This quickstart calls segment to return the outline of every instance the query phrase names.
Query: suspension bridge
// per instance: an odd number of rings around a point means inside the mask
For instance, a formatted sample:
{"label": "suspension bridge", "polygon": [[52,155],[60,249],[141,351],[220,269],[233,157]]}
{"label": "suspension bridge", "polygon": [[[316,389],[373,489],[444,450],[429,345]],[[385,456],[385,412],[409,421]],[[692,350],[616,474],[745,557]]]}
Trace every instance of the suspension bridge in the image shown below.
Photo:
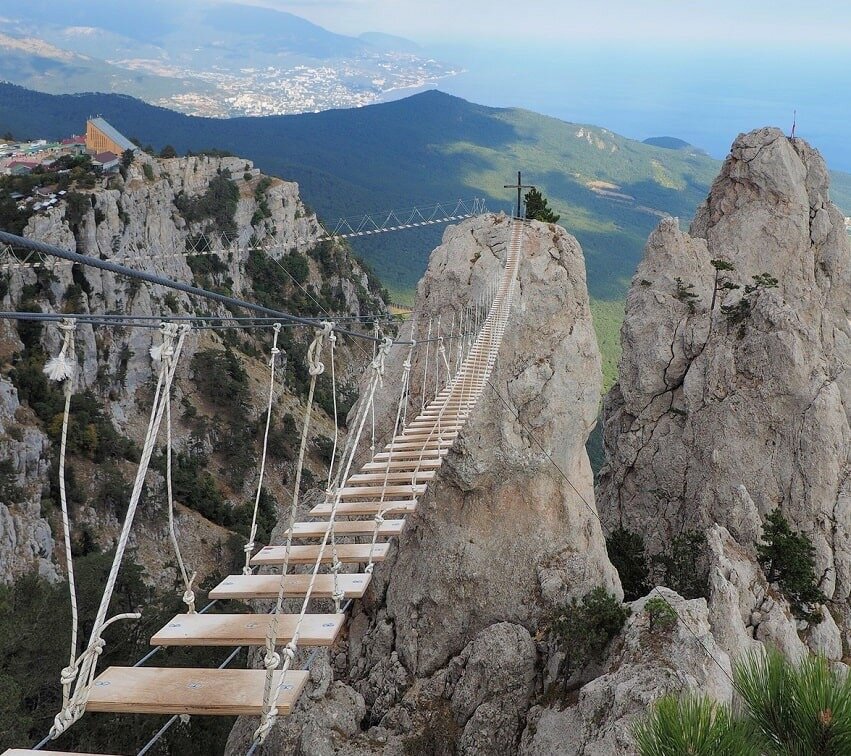
{"label": "suspension bridge", "polygon": [[[305,691],[310,659],[303,669],[295,669],[298,652],[333,645],[343,629],[348,608],[368,591],[375,566],[387,558],[391,541],[401,534],[477,403],[493,369],[511,308],[521,251],[523,220],[513,219],[504,268],[442,333],[440,324],[423,339],[396,339],[362,332],[359,318],[315,319],[298,317],[123,266],[117,260],[100,260],[0,232],[0,243],[14,250],[15,264],[47,264],[51,261],[88,265],[252,311],[251,318],[225,317],[143,318],[126,315],[67,315],[55,313],[0,313],[0,317],[54,322],[60,330],[63,346],[44,366],[49,378],[62,384],[65,396],[58,476],[73,625],[69,663],[61,672],[62,704],[49,734],[32,749],[12,749],[3,756],[60,753],[40,749],[72,727],[84,714],[99,712],[172,716],[140,753],[144,755],[173,723],[186,716],[252,716],[258,719],[249,755],[265,740],[278,718],[290,713]],[[171,476],[172,462],[171,395],[186,338],[192,327],[262,327],[272,331],[265,430],[253,516],[242,573],[226,577],[208,593],[209,604],[196,610],[194,574],[183,558],[175,522]],[[109,574],[89,639],[80,639],[65,474],[66,443],[75,383],[74,334],[78,325],[158,328],[162,335],[151,351],[156,385],[141,457]],[[149,464],[164,425],[170,536],[183,585],[186,611],[175,616],[151,637],[152,651],[134,666],[96,668],[105,644],[103,633],[111,624],[139,619],[137,612],[109,616],[111,598],[130,536]],[[283,543],[256,544],[258,508],[266,463],[274,401],[278,336],[283,327],[311,327],[314,332],[306,358],[310,381],[302,424],[295,477]],[[329,369],[336,402],[335,344],[339,334],[372,342],[373,352],[346,439],[335,438],[324,498],[299,521],[300,485],[314,410],[317,379]],[[219,668],[157,667],[146,664],[160,650],[174,646],[234,648]],[[376,443],[374,415],[376,400],[381,392],[393,392],[396,412],[389,438],[382,446]],[[213,605],[252,600],[274,600],[271,613],[209,613]],[[230,668],[241,649],[262,648],[262,669]],[[388,359],[403,363],[401,379],[395,386],[384,380]],[[440,221],[424,220],[406,224],[387,216],[386,231]],[[422,365],[419,396],[412,395],[413,364]],[[360,221],[334,229],[352,234],[368,233]],[[334,611],[315,612],[316,602],[323,602]],[[297,600],[299,611],[287,612],[288,600]],[[373,417],[369,449],[362,449],[368,439],[371,412]],[[415,360],[417,350],[424,350],[423,359]]]}
{"label": "suspension bridge", "polygon": [[[486,200],[482,197],[435,203],[341,218],[325,225],[318,221],[316,236],[295,240],[295,246],[310,245],[325,241],[368,237],[398,231],[461,221],[487,212]],[[154,245],[150,241],[140,242],[118,239],[109,259],[114,263],[127,265],[179,258],[213,256],[226,257],[231,254],[258,251],[267,254],[281,248],[281,242],[274,238],[256,239],[247,244],[238,237],[222,233],[205,233],[182,240],[176,239]],[[0,272],[30,267],[52,270],[60,266],[69,264],[69,260],[47,253],[42,249],[7,242],[0,244]]]}

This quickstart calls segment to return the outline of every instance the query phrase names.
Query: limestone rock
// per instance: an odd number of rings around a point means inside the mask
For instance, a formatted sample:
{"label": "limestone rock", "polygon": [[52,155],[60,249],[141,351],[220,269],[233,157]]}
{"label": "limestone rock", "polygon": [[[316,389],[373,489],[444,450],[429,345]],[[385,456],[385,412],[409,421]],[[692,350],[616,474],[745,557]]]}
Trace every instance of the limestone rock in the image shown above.
{"label": "limestone rock", "polygon": [[[274,266],[291,254],[306,255],[308,270],[303,286],[318,293],[326,284],[342,311],[353,314],[384,309],[364,272],[344,249],[329,243],[330,263],[314,251],[322,232],[316,218],[300,201],[297,184],[263,176],[245,159],[200,156],[159,160],[139,154],[124,180],[112,176],[87,194],[93,205],[79,224],[69,224],[64,202],[31,217],[24,236],[190,284],[197,279],[190,264],[209,259],[185,255],[190,239],[206,232],[210,219],[186,220],[179,207],[183,199],[201,196],[218,176],[230,176],[239,194],[233,219],[236,232],[230,251],[222,255],[208,284],[231,289],[235,295],[255,300],[248,247],[252,238],[260,245],[262,258]],[[11,456],[24,497],[20,502],[0,501],[0,583],[34,568],[54,578],[59,574],[50,523],[41,516],[39,502],[46,487],[51,456],[55,453],[34,413],[18,405],[17,393],[5,370],[0,379],[0,431],[3,448],[0,459]],[[93,392],[119,433],[138,442],[144,435],[150,403],[148,388],[152,370],[149,348],[160,339],[156,329],[97,329],[81,323],[76,330],[78,368],[74,390]],[[21,303],[24,292],[39,291],[35,301],[43,310],[124,313],[145,316],[207,312],[221,316],[232,314],[221,307],[89,267],[74,274],[68,264],[59,264],[49,277],[31,267],[12,267],[3,306],[12,309]],[[201,439],[180,416],[192,400],[197,403],[189,364],[198,349],[221,348],[216,336],[198,330],[188,335],[176,381],[174,446],[179,452],[198,445],[210,454],[215,426]],[[221,564],[220,544],[228,543],[228,533],[194,511],[178,510],[178,529],[190,562],[199,570],[198,584]],[[171,588],[176,573],[162,564],[174,562],[163,517],[139,524],[141,536],[132,547],[152,578]],[[252,364],[244,353],[240,358],[248,368],[252,417],[264,410],[268,386],[265,355]],[[96,504],[81,511],[104,548],[109,548],[118,528],[115,516]],[[11,365],[23,346],[13,325],[0,323],[0,362]],[[283,502],[287,465],[272,461],[266,480],[271,493]],[[363,360],[348,343],[337,348],[339,375],[347,381],[352,363]],[[302,414],[299,398],[282,389],[274,417]],[[81,484],[98,487],[101,466],[77,463],[74,468]],[[57,327],[45,325],[41,341],[47,355],[57,353],[61,342]],[[243,489],[231,493],[236,504],[251,500],[257,478],[246,476]],[[321,416],[315,421],[320,433],[332,437],[334,424]],[[294,334],[298,342],[313,335],[302,332]],[[66,294],[76,289],[73,307]]]}
{"label": "limestone rock", "polygon": [[[714,579],[715,601],[727,603],[726,642],[744,642],[743,628],[754,627],[746,612],[760,612],[757,636],[781,617],[770,610],[766,618],[749,586],[756,576],[733,551],[753,560],[764,517],[778,505],[793,527],[809,535],[816,549],[816,572],[833,608],[847,649],[851,624],[851,509],[848,505],[849,479],[851,364],[851,257],[842,215],[829,200],[828,172],[819,154],[801,140],[790,140],[777,129],[763,129],[739,136],[687,234],[672,220],[664,220],[650,238],[627,298],[619,382],[607,396],[604,407],[607,460],[598,491],[602,514],[608,526],[622,525],[647,535],[651,550],[657,550],[683,529],[708,530],[715,522],[729,531]],[[778,626],[769,633],[794,655],[801,645]],[[736,587],[721,575],[733,569],[744,586]],[[714,621],[720,622],[722,611],[713,609]]]}
{"label": "limestone rock", "polygon": [[[548,601],[557,603],[601,585],[618,594],[619,578],[609,563],[594,506],[592,478],[584,443],[594,423],[600,382],[600,360],[591,323],[581,251],[577,242],[559,227],[534,222],[524,227],[522,259],[512,311],[492,377],[467,423],[401,537],[396,559],[376,570],[377,579],[388,573],[384,605],[395,634],[394,645],[402,664],[415,676],[432,675],[488,625],[505,621],[533,627]],[[492,216],[468,221],[446,231],[443,245],[435,250],[418,290],[416,339],[426,337],[429,321],[452,322],[451,309],[473,301],[503,267],[509,219]],[[412,366],[412,413],[418,408],[425,357],[420,353]]]}
{"label": "limestone rock", "polygon": [[[631,614],[621,635],[613,641],[601,674],[580,689],[575,703],[565,703],[560,706],[535,706],[529,713],[519,752],[523,756],[605,756],[635,753],[630,731],[636,716],[644,714],[653,701],[662,695],[690,691],[706,695],[718,701],[730,702],[732,695],[730,658],[715,642],[711,632],[706,602],[702,599],[686,600],[668,589],[658,588],[645,597],[630,604]],[[660,594],[675,608],[679,619],[672,629],[651,628],[646,606],[648,600]]]}
{"label": "limestone rock", "polygon": [[[584,444],[595,421],[601,380],[600,360],[591,323],[582,254],[577,242],[559,227],[534,222],[524,225],[522,258],[512,310],[491,381],[419,505],[387,562],[376,566],[368,595],[355,605],[344,652],[348,667],[340,676],[364,698],[368,729],[338,747],[338,754],[451,752],[480,756],[515,752],[535,683],[538,655],[532,637],[544,612],[599,585],[620,596],[619,578],[608,560],[594,502],[592,477]],[[504,265],[510,224],[505,216],[484,216],[448,228],[418,289],[413,337],[421,341],[440,324],[449,363],[457,359],[457,347],[448,336],[459,331],[461,312],[496,280]],[[411,373],[410,418],[436,391],[433,372],[425,380],[425,350],[416,350]],[[399,398],[385,391],[376,408],[376,436],[387,433],[394,422]],[[384,386],[398,385],[407,349],[395,349],[388,360]],[[437,350],[432,346],[429,358],[432,371]]]}

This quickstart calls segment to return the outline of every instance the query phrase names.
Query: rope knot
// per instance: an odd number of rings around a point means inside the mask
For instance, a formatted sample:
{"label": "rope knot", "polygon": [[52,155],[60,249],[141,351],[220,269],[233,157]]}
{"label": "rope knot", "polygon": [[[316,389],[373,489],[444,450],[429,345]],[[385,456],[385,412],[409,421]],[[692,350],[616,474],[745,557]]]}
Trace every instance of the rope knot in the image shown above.
{"label": "rope knot", "polygon": [[315,329],[315,335],[313,340],[308,349],[307,359],[310,376],[317,376],[323,373],[326,368],[319,358],[321,353],[324,335],[324,330],[320,329]]}
{"label": "rope knot", "polygon": [[60,675],[60,683],[64,686],[73,684],[77,677],[78,669],[77,665],[70,665],[62,668]]}
{"label": "rope knot", "polygon": [[194,609],[195,595],[193,589],[187,589],[184,593],[182,597],[183,602],[190,608],[190,613],[194,613]]}
{"label": "rope knot", "polygon": [[374,518],[375,523],[379,526],[385,522],[385,518],[379,513],[377,513]]}
{"label": "rope knot", "polygon": [[343,569],[343,565],[336,557],[331,567],[332,572],[339,573]]}
{"label": "rope knot", "polygon": [[44,374],[52,381],[63,381],[73,377],[75,370],[75,363],[73,357],[74,334],[77,322],[73,319],[64,319],[59,323],[59,328],[63,335],[63,342],[59,354],[51,358],[46,364],[43,369]]}
{"label": "rope knot", "polygon": [[290,641],[284,648],[283,652],[286,657],[291,664],[296,654],[297,647],[294,641]]}
{"label": "rope knot", "polygon": [[273,651],[270,654],[268,651],[264,658],[264,666],[266,670],[274,670],[280,666],[281,660],[280,656],[277,652]]}
{"label": "rope knot", "polygon": [[333,333],[335,324],[331,321],[323,321],[321,325],[322,327],[322,332],[323,336],[330,337]]}
{"label": "rope knot", "polygon": [[172,323],[164,322],[160,324],[160,329],[162,336],[162,341],[160,345],[150,347],[150,355],[153,361],[158,362],[172,357],[174,353],[173,342],[178,332],[178,327]]}

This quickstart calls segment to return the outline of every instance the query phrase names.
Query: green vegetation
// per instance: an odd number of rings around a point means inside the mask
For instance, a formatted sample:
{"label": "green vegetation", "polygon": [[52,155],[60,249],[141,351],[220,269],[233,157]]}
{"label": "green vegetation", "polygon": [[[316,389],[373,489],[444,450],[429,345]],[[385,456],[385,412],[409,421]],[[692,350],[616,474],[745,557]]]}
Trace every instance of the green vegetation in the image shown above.
{"label": "green vegetation", "polygon": [[780,589],[789,602],[791,609],[797,618],[818,622],[822,617],[821,610],[817,608],[813,609],[812,605],[825,602],[827,598],[819,588],[816,580],[814,559],[815,550],[809,538],[802,533],[793,531],[778,507],[769,514],[763,526],[762,542],[757,545],[758,559],[769,583],[777,583]]}
{"label": "green vegetation", "polygon": [[17,200],[12,198],[12,194],[19,193],[26,197],[31,195],[38,187],[55,187],[55,191],[69,191],[72,187],[91,188],[95,186],[96,174],[91,165],[91,160],[88,155],[74,156],[61,156],[49,169],[38,167],[30,174],[23,176],[0,176],[0,228],[11,233],[21,235],[29,219],[34,213],[32,204],[26,205],[20,210],[17,206]]}
{"label": "green vegetation", "polygon": [[[53,584],[34,573],[20,578],[13,585],[0,587],[0,743],[7,745],[25,745],[41,739],[47,732],[61,704],[60,671],[67,664],[70,639],[70,614],[67,583]],[[142,568],[126,557],[116,587],[109,615],[145,607],[141,621],[120,622],[107,630],[105,651],[99,661],[99,670],[111,665],[132,664],[149,650],[149,637],[167,622],[181,606],[177,590],[172,594],[159,594],[144,584]],[[160,717],[99,714],[85,717],[51,746],[61,750],[97,751],[105,748],[118,753],[135,753],[169,717]],[[158,753],[204,754],[221,752],[234,718],[194,719],[188,725],[172,728]],[[99,553],[89,540],[87,551],[76,556],[76,574],[80,612],[80,625],[85,634],[91,627],[112,558],[112,553]],[[167,652],[167,665],[215,667],[225,656],[220,649],[183,651],[177,649]]]}
{"label": "green vegetation", "polygon": [[550,207],[547,200],[538,189],[532,188],[525,195],[525,218],[548,223],[555,223],[559,221],[560,216],[554,213]]}
{"label": "green vegetation", "polygon": [[758,756],[758,752],[748,741],[750,734],[745,724],[736,720],[729,709],[706,698],[665,696],[656,702],[650,715],[636,724],[633,733],[638,752],[642,756],[743,756]]}
{"label": "green vegetation", "polygon": [[175,198],[174,202],[183,217],[190,223],[209,221],[207,225],[207,233],[214,233],[225,236],[234,236],[237,230],[234,218],[239,198],[239,190],[236,184],[228,175],[222,174],[215,177],[210,181],[204,194],[198,197],[188,197],[184,194],[180,194]]}
{"label": "green vegetation", "polygon": [[633,732],[640,756],[680,756],[685,753],[709,756],[843,756],[851,752],[851,677],[839,671],[824,658],[810,655],[795,666],[776,651],[769,650],[763,654],[754,654],[734,666],[734,686],[741,704],[736,711],[703,697],[690,696],[683,698],[668,696],[659,699],[648,716],[636,723]]}
{"label": "green vegetation", "polygon": [[624,592],[625,601],[633,601],[647,594],[650,589],[648,558],[643,537],[639,534],[620,527],[613,531],[606,539],[607,552],[611,562],[618,572]]}
{"label": "green vegetation", "polygon": [[654,596],[647,601],[644,608],[648,615],[649,621],[649,628],[651,632],[666,632],[671,630],[675,627],[678,620],[678,616],[675,610],[665,599],[660,596]]}
{"label": "green vegetation", "polygon": [[606,540],[609,559],[619,572],[626,600],[633,600],[644,595],[655,585],[666,586],[688,599],[708,596],[708,565],[705,534],[690,529],[675,537],[657,553],[648,556],[642,534],[620,527],[612,532]]}
{"label": "green vegetation", "polygon": [[224,350],[207,349],[199,351],[194,354],[190,363],[195,384],[204,397],[217,409],[232,416],[241,414],[248,402],[248,377],[241,362],[234,352],[228,348]]}
{"label": "green vegetation", "polygon": [[650,558],[650,564],[655,584],[668,587],[687,599],[708,597],[708,562],[706,552],[706,536],[698,531],[688,530],[672,539],[669,545]]}
{"label": "green vegetation", "polygon": [[[41,323],[21,321],[19,325],[19,336],[24,344],[24,349],[9,376],[18,391],[21,401],[26,402],[42,422],[51,441],[58,443],[60,439],[64,406],[64,396],[62,390],[54,383],[48,380],[43,371],[47,356],[40,343],[42,328]],[[67,439],[68,453],[83,456],[99,463],[109,459],[123,458],[133,461],[138,459],[139,450],[136,444],[118,433],[108,418],[100,401],[89,389],[72,396]],[[24,311],[38,310],[32,299],[24,299],[19,307]]]}
{"label": "green vegetation", "polygon": [[23,496],[23,491],[17,484],[17,475],[12,459],[5,458],[0,461],[0,502],[9,505],[19,503]]}
{"label": "green vegetation", "polygon": [[551,615],[548,624],[550,634],[558,641],[565,656],[565,671],[568,676],[591,662],[601,660],[610,642],[620,631],[629,615],[630,611],[602,587],[597,587],[583,597],[581,603],[575,599]]}

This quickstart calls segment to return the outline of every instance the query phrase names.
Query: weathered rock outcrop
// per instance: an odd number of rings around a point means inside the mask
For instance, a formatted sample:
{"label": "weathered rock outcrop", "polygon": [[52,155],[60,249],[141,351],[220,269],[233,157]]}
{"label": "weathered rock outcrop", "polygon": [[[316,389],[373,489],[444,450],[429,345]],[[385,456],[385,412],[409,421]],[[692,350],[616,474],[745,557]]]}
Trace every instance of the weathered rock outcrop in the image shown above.
{"label": "weathered rock outcrop", "polygon": [[[582,255],[578,243],[560,227],[530,222],[523,230],[523,251],[510,318],[490,382],[404,532],[390,559],[376,568],[368,598],[355,607],[346,644],[333,652],[332,670],[348,687],[347,699],[363,703],[365,731],[354,737],[306,735],[314,713],[298,713],[280,728],[301,727],[296,753],[420,753],[502,754],[516,752],[540,671],[539,653],[533,637],[545,612],[600,585],[620,596],[619,578],[609,562],[594,505],[592,476],[584,444],[595,421],[601,380],[600,361],[591,322]],[[448,229],[418,288],[416,338],[426,337],[429,318],[448,324],[499,274],[505,261],[510,221],[503,216],[485,216]],[[419,410],[425,355],[420,349],[412,368],[412,413]],[[388,401],[377,412],[379,431],[396,408]],[[404,353],[387,372],[399,374]],[[333,684],[328,694],[339,699],[339,683]],[[271,744],[269,753],[287,751]]]}
{"label": "weathered rock outcrop", "polygon": [[619,382],[605,400],[606,461],[598,491],[602,517],[610,527],[621,525],[644,534],[651,548],[657,549],[686,528],[709,532],[710,572],[710,618],[719,644],[734,656],[767,639],[794,656],[804,649],[784,600],[766,583],[753,559],[765,515],[779,506],[793,527],[809,535],[816,549],[816,572],[843,637],[830,616],[805,637],[810,645],[837,659],[851,639],[851,507],[849,501],[851,362],[851,257],[842,215],[829,200],[828,174],[820,155],[802,140],[786,138],[778,129],[761,129],[739,137],[687,234],[675,220],[664,220],[651,236],[628,295]]}
{"label": "weathered rock outcrop", "polygon": [[[263,284],[264,263],[276,274],[292,254],[299,257],[298,285],[279,272],[284,283],[275,287],[274,295],[290,309],[321,313],[323,306],[348,315],[384,311],[373,282],[340,244],[319,241],[322,233],[315,216],[301,202],[296,184],[264,176],[243,158],[203,156],[157,160],[140,154],[124,178],[99,179],[95,190],[82,190],[87,201],[79,218],[71,218],[65,202],[32,217],[24,235],[102,259],[108,259],[183,282],[217,287],[254,301],[270,293],[254,291]],[[54,450],[42,420],[25,406],[19,407],[14,371],[24,346],[14,325],[1,325],[0,330],[0,461],[11,459],[15,476],[0,498],[0,583],[35,568],[52,577],[57,556],[51,530],[57,524],[46,517],[42,500],[49,495],[47,473]],[[0,305],[7,310],[33,305],[52,312],[124,313],[142,316],[205,313],[230,316],[225,308],[92,268],[73,272],[68,264],[60,264],[50,273],[30,267],[13,266],[6,275]],[[81,325],[76,330],[78,365],[76,392],[91,391],[120,435],[139,441],[144,433],[150,403],[147,388],[152,372],[149,348],[159,338],[156,330],[133,328],[114,330]],[[175,445],[178,451],[201,447],[208,456],[221,423],[195,389],[190,363],[197,350],[223,348],[222,338],[208,331],[194,331],[188,336],[175,386]],[[215,257],[184,255],[191,239],[207,233],[215,225],[207,208],[186,212],[186,208],[224,178],[236,198],[230,211],[229,252]],[[202,575],[221,569],[222,551],[216,545],[226,543],[229,533],[195,512],[180,509],[179,522],[189,559]],[[248,424],[264,409],[268,392],[265,335],[248,333],[228,342],[248,375]],[[131,545],[151,576],[169,583],[172,572],[162,566],[171,561],[167,531],[160,516],[140,524],[146,537]],[[115,515],[91,499],[78,513],[105,548],[116,533]],[[246,475],[241,486],[223,482],[217,464],[209,466],[230,503],[251,501],[257,475]],[[274,420],[279,424],[286,412],[299,416],[302,399],[291,384],[278,390]],[[270,462],[268,485],[270,493],[281,500],[289,462],[278,457]],[[79,483],[98,491],[103,466],[73,461]],[[337,356],[340,382],[351,382],[350,366],[354,366],[350,345],[340,343]],[[57,352],[61,340],[57,327],[45,326],[39,342],[47,355]],[[333,424],[320,412],[316,420],[318,433],[333,436]],[[293,341],[300,342],[312,334],[293,333]],[[321,470],[322,460],[310,458],[308,463]],[[157,474],[151,473],[151,487],[158,488]],[[134,471],[126,464],[125,479]]]}
{"label": "weathered rock outcrop", "polygon": [[578,690],[576,702],[559,706],[536,706],[530,710],[519,753],[523,756],[607,756],[635,753],[630,731],[636,717],[644,714],[653,701],[665,694],[695,693],[709,696],[719,701],[729,702],[732,696],[730,657],[716,644],[711,631],[706,602],[702,599],[686,600],[668,589],[660,588],[659,592],[677,613],[678,621],[672,629],[652,628],[646,606],[649,596],[630,603],[631,615],[622,633],[613,643],[599,675]]}

